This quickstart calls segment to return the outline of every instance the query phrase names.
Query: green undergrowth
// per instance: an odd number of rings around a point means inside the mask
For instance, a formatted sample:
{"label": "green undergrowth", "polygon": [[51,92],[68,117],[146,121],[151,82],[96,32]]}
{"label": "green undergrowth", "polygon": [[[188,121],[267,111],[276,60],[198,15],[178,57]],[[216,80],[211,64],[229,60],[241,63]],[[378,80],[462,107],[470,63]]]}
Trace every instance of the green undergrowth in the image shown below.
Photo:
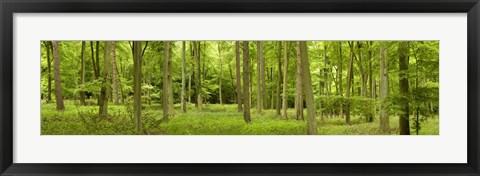
{"label": "green undergrowth", "polygon": [[[161,120],[162,114],[161,105],[157,104],[143,105],[142,117],[144,130],[139,132],[135,129],[131,105],[119,105],[109,104],[108,111],[108,118],[104,119],[98,119],[98,106],[80,106],[73,101],[65,101],[66,111],[56,111],[54,103],[46,104],[42,104],[41,119],[41,135],[140,135],[144,134],[157,135],[306,135],[306,121],[294,120],[294,109],[288,109],[288,119],[284,119],[275,115],[276,110],[265,110],[260,113],[252,109],[251,114],[252,121],[249,125],[244,122],[242,112],[237,112],[237,105],[229,105],[207,104],[202,110],[198,110],[193,104],[188,104],[187,113],[181,113],[179,104],[175,104],[175,115],[171,116],[168,121]],[[364,118],[360,116],[352,115],[351,120],[351,124],[347,125],[344,118],[334,116],[327,118],[323,121],[317,116],[318,135],[393,135],[398,134],[398,117],[394,116],[390,116],[390,124],[391,132],[382,134],[379,130],[378,116],[376,116],[373,122],[366,122]],[[432,117],[421,121],[419,135],[439,135],[439,121],[438,117]],[[411,123],[411,134],[415,134],[413,115]]]}

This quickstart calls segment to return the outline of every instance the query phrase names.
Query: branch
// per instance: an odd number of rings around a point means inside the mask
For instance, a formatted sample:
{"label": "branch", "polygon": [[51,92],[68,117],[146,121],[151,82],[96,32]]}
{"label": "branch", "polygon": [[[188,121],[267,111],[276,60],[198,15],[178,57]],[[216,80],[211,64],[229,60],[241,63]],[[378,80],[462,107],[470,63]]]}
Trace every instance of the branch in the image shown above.
{"label": "branch", "polygon": [[145,46],[142,52],[142,57],[143,57],[146,49],[148,45],[148,41],[147,41]]}

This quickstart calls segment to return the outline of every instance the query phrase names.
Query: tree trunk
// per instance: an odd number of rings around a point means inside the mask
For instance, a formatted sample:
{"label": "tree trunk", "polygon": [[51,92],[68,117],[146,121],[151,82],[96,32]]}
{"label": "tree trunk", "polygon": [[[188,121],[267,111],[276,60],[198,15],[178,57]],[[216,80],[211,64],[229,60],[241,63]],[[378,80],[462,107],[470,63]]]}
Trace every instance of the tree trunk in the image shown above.
{"label": "tree trunk", "polygon": [[278,71],[277,78],[277,82],[276,99],[276,116],[281,116],[281,102],[282,104],[281,97],[281,91],[282,77],[282,73],[281,66],[282,68],[281,59],[281,46],[282,46],[280,41],[277,42],[278,51],[277,56],[278,54],[278,58],[277,65],[278,63],[277,70]]}
{"label": "tree trunk", "polygon": [[95,58],[94,46],[93,41],[90,41],[91,54],[92,66],[94,73],[94,75],[93,73],[95,79],[98,79],[99,75],[97,68],[97,66]]}
{"label": "tree trunk", "polygon": [[111,89],[109,84],[111,79],[110,75],[111,71],[111,66],[112,52],[111,54],[113,42],[107,41],[106,43],[105,41],[104,56],[103,73],[102,86],[99,99],[99,117],[102,119],[106,119],[108,116],[108,96],[110,93]]}
{"label": "tree trunk", "polygon": [[353,48],[354,42],[348,42],[350,49],[350,57],[348,73],[346,95],[346,122],[349,126],[350,124],[350,108],[351,104],[350,99],[350,90],[352,86],[353,72],[353,63],[354,57]]}
{"label": "tree trunk", "polygon": [[185,92],[185,73],[186,67],[185,50],[186,50],[185,45],[185,41],[182,41],[182,83],[181,88],[182,86],[181,95],[181,109],[183,113],[186,113],[186,109]]}
{"label": "tree trunk", "polygon": [[249,53],[249,46],[248,41],[244,41],[243,44],[243,86],[244,94],[247,95],[247,96],[244,96],[244,100],[243,116],[246,123],[250,123],[251,122],[250,111],[250,104],[247,102],[250,102],[250,96],[248,96],[250,94],[249,87],[250,87],[250,83],[249,72],[250,74],[249,68],[250,64]]}
{"label": "tree trunk", "polygon": [[[338,70],[337,75],[338,73],[339,87],[339,96],[343,97],[343,63],[342,43],[340,40],[339,45],[339,55],[338,66]],[[343,105],[344,105],[343,101],[341,101],[340,108],[340,116],[343,116]]]}
{"label": "tree trunk", "polygon": [[174,107],[173,88],[173,76],[172,71],[173,73],[172,62],[172,45],[174,45],[174,43],[172,42],[168,42],[168,63],[168,92],[169,114],[170,116],[175,115]]}
{"label": "tree trunk", "polygon": [[[97,72],[98,76],[97,74],[96,79],[99,79],[100,77],[101,72],[100,67],[99,61],[100,63],[99,56],[99,45],[100,45],[99,41],[96,41],[96,51],[95,49],[96,57],[96,62],[95,60],[96,65],[95,65]],[[99,94],[97,101],[97,105],[99,105],[100,107],[101,101],[100,103],[101,98],[100,100],[100,96]]]}
{"label": "tree trunk", "polygon": [[263,97],[262,92],[263,94],[262,84],[261,82],[262,78],[261,78],[263,74],[262,75],[262,71],[261,64],[263,55],[261,54],[263,53],[262,48],[262,43],[259,41],[257,41],[257,80],[257,100],[256,98],[257,104],[257,112],[260,113],[262,112],[263,106]]}
{"label": "tree trunk", "polygon": [[241,74],[240,67],[241,63],[240,58],[240,50],[239,41],[236,41],[235,44],[235,48],[236,66],[236,84],[237,104],[237,108],[238,112],[239,112],[243,111],[242,104],[242,100],[243,98],[241,88]]}
{"label": "tree trunk", "polygon": [[111,48],[112,56],[112,71],[113,75],[112,79],[113,97],[113,98],[115,105],[119,105],[119,100],[118,89],[119,85],[118,83],[119,77],[116,60],[116,45],[114,41],[113,40]]}
{"label": "tree trunk", "polygon": [[[270,107],[270,109],[274,109],[275,103],[274,104],[275,98],[275,91],[273,87],[274,86],[270,86],[271,94],[270,93],[271,97],[270,95],[271,100],[269,105]],[[273,76],[273,67],[274,66],[270,67],[270,81],[271,85],[275,84]],[[268,69],[267,67],[267,71],[268,73]]]}
{"label": "tree trunk", "polygon": [[[259,50],[260,66],[261,85],[262,89],[261,97],[261,101],[262,103],[263,109],[268,109],[268,107],[266,101],[267,100],[266,95],[267,97],[266,88],[266,84],[265,77],[266,79],[265,72],[265,62],[263,52],[263,42],[261,41],[259,41]],[[268,70],[267,71],[268,73]]]}
{"label": "tree trunk", "polygon": [[369,122],[373,122],[375,113],[375,95],[373,87],[374,82],[373,75],[373,70],[372,66],[373,60],[373,41],[370,41],[369,44],[369,83],[370,97],[372,98],[373,104],[373,109],[371,114],[369,114],[368,121]]}
{"label": "tree trunk", "polygon": [[143,131],[142,122],[141,112],[142,108],[141,96],[141,92],[142,70],[142,42],[140,41],[135,41],[133,42],[134,68],[134,88],[133,86],[134,94],[134,104],[133,102],[134,109],[134,113],[135,125],[138,131],[141,132]]}
{"label": "tree trunk", "polygon": [[303,75],[302,68],[303,68],[302,65],[301,53],[299,52],[300,46],[298,46],[299,43],[297,42],[297,60],[296,79],[296,97],[295,101],[296,119],[299,120],[304,120],[303,111],[303,100],[302,81],[302,73]]}
{"label": "tree trunk", "polygon": [[389,116],[387,104],[387,100],[389,95],[389,87],[388,62],[388,58],[386,58],[387,55],[383,42],[380,47],[380,53],[379,51],[380,59],[380,96],[380,118],[379,116],[380,122],[380,130],[384,133],[390,132],[389,131]]}
{"label": "tree trunk", "polygon": [[400,102],[402,111],[401,112],[399,118],[399,125],[400,135],[410,135],[409,116],[409,103],[407,97],[409,92],[408,73],[407,75],[409,60],[409,47],[407,42],[400,42],[399,47],[399,83],[400,95],[402,100]]}
{"label": "tree trunk", "polygon": [[200,57],[200,42],[194,42],[195,54],[197,68],[196,83],[197,102],[197,106],[201,111],[203,106],[202,101],[201,82],[201,71],[200,66],[201,68]]}
{"label": "tree trunk", "polygon": [[63,100],[62,91],[61,81],[60,74],[60,64],[59,49],[58,42],[56,41],[52,41],[53,54],[54,70],[54,77],[55,87],[56,103],[56,107],[57,111],[62,111],[65,109]]}
{"label": "tree trunk", "polygon": [[[83,84],[84,86],[85,82],[85,41],[82,41],[81,58],[81,63],[80,78],[81,76],[80,84],[82,87],[83,90]],[[85,92],[82,90],[82,91],[78,92],[80,93],[80,104],[83,106],[85,106]]]}
{"label": "tree trunk", "polygon": [[222,98],[222,72],[223,70],[222,65],[223,67],[222,63],[221,46],[221,41],[218,41],[217,44],[219,57],[219,61],[220,65],[219,63],[220,68],[219,75],[219,81],[218,79],[219,85],[219,101],[221,105],[223,105]]}
{"label": "tree trunk", "polygon": [[288,62],[289,56],[288,58],[289,50],[289,42],[287,41],[285,42],[284,55],[284,61],[283,80],[283,84],[282,103],[282,117],[286,119],[288,119],[287,106],[288,108],[287,95],[287,82],[288,66]]}
{"label": "tree trunk", "polygon": [[47,65],[48,77],[47,94],[47,103],[50,103],[51,101],[51,91],[52,93],[51,83],[52,79],[51,74],[51,60],[50,56],[52,51],[52,46],[51,42],[46,42],[44,43],[46,48],[47,54]]}
{"label": "tree trunk", "polygon": [[168,79],[169,73],[168,65],[169,63],[169,59],[170,41],[165,41],[164,44],[164,51],[163,66],[162,71],[163,69],[163,80],[165,81],[162,81],[163,85],[162,92],[162,99],[163,121],[168,121],[170,113],[169,112],[169,93],[168,89],[169,85]]}
{"label": "tree trunk", "polygon": [[298,43],[298,49],[300,57],[301,63],[303,82],[303,89],[305,93],[306,104],[307,110],[307,134],[312,135],[317,135],[316,118],[315,112],[314,97],[312,87],[310,71],[308,59],[308,56],[307,45],[305,41],[301,41],[299,42]]}

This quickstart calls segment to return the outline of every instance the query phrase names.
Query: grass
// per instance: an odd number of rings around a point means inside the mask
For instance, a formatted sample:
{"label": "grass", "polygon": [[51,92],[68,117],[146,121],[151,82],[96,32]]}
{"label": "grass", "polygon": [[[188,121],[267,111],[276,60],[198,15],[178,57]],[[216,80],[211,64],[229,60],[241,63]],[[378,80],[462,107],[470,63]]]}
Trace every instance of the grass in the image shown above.
{"label": "grass", "polygon": [[[46,104],[42,104],[41,121],[41,135],[138,135],[142,134],[161,135],[306,135],[306,121],[294,120],[294,109],[288,109],[289,119],[283,119],[275,115],[275,110],[265,110],[261,113],[256,112],[255,109],[251,109],[252,119],[252,123],[246,124],[243,120],[243,112],[237,112],[237,105],[229,105],[207,104],[201,111],[195,108],[193,104],[188,104],[187,113],[181,113],[179,104],[175,105],[176,114],[170,117],[168,122],[161,121],[162,113],[160,104],[143,105],[142,115],[144,130],[139,133],[135,128],[130,105],[117,105],[109,104],[109,117],[106,119],[98,119],[98,106],[79,106],[75,101],[65,101],[66,110],[62,112],[56,111],[54,103]],[[378,116],[372,123],[367,123],[359,116],[352,115],[351,120],[351,125],[346,125],[344,119],[339,117],[328,118],[323,122],[317,117],[318,131],[318,135],[393,135],[398,134],[398,117],[394,116],[390,116],[390,125],[391,131],[388,133],[380,133],[379,128]],[[427,119],[421,122],[420,135],[439,135],[439,119],[436,117]],[[411,120],[412,134],[416,133],[415,132],[413,120]]]}

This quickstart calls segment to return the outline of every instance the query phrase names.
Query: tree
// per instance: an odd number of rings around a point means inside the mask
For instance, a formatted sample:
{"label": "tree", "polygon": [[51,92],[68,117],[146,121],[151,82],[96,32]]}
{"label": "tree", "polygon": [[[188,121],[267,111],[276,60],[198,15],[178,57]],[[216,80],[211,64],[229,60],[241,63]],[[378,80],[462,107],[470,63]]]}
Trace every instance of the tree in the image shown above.
{"label": "tree", "polygon": [[169,72],[169,66],[170,54],[169,49],[170,51],[170,41],[165,41],[164,44],[164,49],[163,68],[163,79],[162,84],[163,82],[162,97],[162,101],[163,117],[162,121],[168,121],[170,113],[169,112],[169,87],[169,81],[167,81],[170,73]]}
{"label": "tree", "polygon": [[102,120],[103,119],[107,118],[108,114],[108,95],[110,95],[111,88],[109,84],[110,83],[111,75],[110,77],[111,69],[112,50],[113,42],[111,41],[107,41],[106,43],[105,41],[104,58],[104,62],[103,66],[104,66],[103,72],[102,87],[100,92],[99,101],[99,116]]}
{"label": "tree", "polygon": [[259,74],[261,78],[261,87],[262,89],[260,102],[261,100],[262,104],[262,105],[264,109],[268,109],[268,107],[266,101],[266,92],[265,69],[265,62],[263,46],[263,42],[261,41],[258,42],[259,46],[259,51],[258,53],[260,61],[260,74]]}
{"label": "tree", "polygon": [[297,60],[296,79],[296,94],[295,103],[296,119],[299,120],[304,120],[303,111],[303,91],[302,85],[303,87],[302,81],[303,73],[302,68],[303,70],[302,61],[302,56],[299,50],[298,41],[297,43]]}
{"label": "tree", "polygon": [[112,64],[112,75],[113,73],[112,79],[113,97],[113,98],[115,105],[119,105],[119,94],[118,96],[119,90],[118,91],[119,84],[119,80],[116,57],[116,46],[115,41],[112,41],[111,47],[112,59],[111,58]]}
{"label": "tree", "polygon": [[57,111],[62,111],[65,109],[63,100],[62,91],[61,81],[60,74],[60,62],[59,49],[58,42],[56,41],[52,41],[53,56],[54,68],[54,79],[55,87],[56,103],[56,107]]}
{"label": "tree", "polygon": [[282,103],[283,114],[282,115],[283,118],[288,119],[287,106],[288,108],[287,95],[287,82],[288,66],[288,62],[289,56],[288,58],[289,50],[289,42],[287,41],[285,42],[284,55],[284,63],[283,84]]}
{"label": "tree", "polygon": [[168,73],[167,78],[168,84],[167,88],[168,88],[168,99],[169,114],[170,116],[175,115],[174,107],[173,90],[173,85],[172,62],[172,45],[174,48],[174,43],[172,42],[166,42],[170,46],[166,47],[169,49],[165,51],[168,53],[168,57],[167,62],[168,60],[167,70],[168,68]]}
{"label": "tree", "polygon": [[380,57],[380,130],[385,133],[385,132],[389,132],[389,120],[388,105],[388,101],[387,101],[389,94],[389,84],[388,63],[388,59],[385,57],[387,56],[383,41],[380,46],[379,59]]}
{"label": "tree", "polygon": [[[80,73],[81,77],[80,84],[82,87],[85,83],[85,41],[82,41],[81,58],[81,68]],[[84,106],[86,105],[85,102],[85,93],[83,90],[79,92],[80,94],[80,104]]]}
{"label": "tree", "polygon": [[185,92],[185,73],[186,67],[185,50],[185,41],[182,41],[182,83],[181,88],[182,86],[181,95],[181,109],[183,113],[186,113],[186,109]]}
{"label": "tree", "polygon": [[281,93],[282,76],[282,72],[281,67],[282,67],[281,60],[281,43],[279,40],[277,43],[277,48],[278,50],[277,55],[278,59],[277,64],[278,64],[277,69],[278,72],[277,77],[277,82],[276,99],[276,116],[281,116],[281,97],[280,99]]}
{"label": "tree", "polygon": [[222,62],[221,45],[221,41],[218,41],[217,43],[219,59],[219,67],[220,65],[219,77],[218,81],[219,87],[219,101],[221,105],[223,105],[222,98],[222,73],[223,69],[222,66]]}
{"label": "tree", "polygon": [[298,52],[300,56],[302,72],[303,88],[305,95],[307,110],[307,134],[312,135],[318,134],[317,133],[315,109],[311,79],[310,70],[308,59],[308,56],[307,45],[305,41],[299,41],[297,47]]}
{"label": "tree", "polygon": [[257,41],[257,112],[261,113],[262,112],[263,104],[263,83],[260,82],[265,79],[262,78],[262,76],[264,76],[263,73],[261,66],[263,64],[261,64],[263,56],[263,50],[262,43],[259,41]]}
{"label": "tree", "polygon": [[51,91],[52,93],[51,83],[52,79],[51,74],[51,58],[50,54],[52,51],[52,42],[43,42],[44,45],[46,49],[47,55],[47,77],[47,101],[45,102],[50,103],[51,101]]}
{"label": "tree", "polygon": [[243,44],[243,90],[245,97],[244,95],[245,102],[244,100],[243,117],[246,123],[250,123],[251,122],[250,111],[250,103],[249,105],[250,99],[250,95],[249,97],[250,91],[249,92],[250,84],[250,80],[249,75],[250,73],[249,68],[250,64],[249,53],[249,45],[248,41],[244,41]]}
{"label": "tree", "polygon": [[134,108],[134,115],[135,125],[137,129],[139,132],[143,131],[142,124],[142,119],[141,114],[142,108],[141,103],[141,94],[142,66],[142,42],[140,41],[135,41],[133,42],[134,68],[134,83],[133,87],[134,95],[134,100],[133,104]]}
{"label": "tree", "polygon": [[402,110],[401,111],[399,118],[399,125],[400,135],[410,135],[409,116],[409,104],[407,96],[408,96],[409,91],[408,74],[407,75],[409,60],[409,47],[407,42],[400,42],[399,45],[399,87],[401,99],[399,102]]}
{"label": "tree", "polygon": [[237,106],[238,112],[239,112],[243,111],[242,106],[242,100],[243,98],[241,88],[242,90],[241,81],[241,74],[240,67],[241,63],[240,58],[240,46],[239,41],[236,41],[235,44],[235,48],[236,66],[236,88]]}
{"label": "tree", "polygon": [[350,109],[351,105],[350,96],[350,90],[352,86],[353,74],[353,65],[354,55],[353,50],[354,46],[354,42],[348,42],[350,49],[350,58],[348,72],[347,84],[346,95],[346,123],[349,124],[350,124]]}
{"label": "tree", "polygon": [[92,66],[94,74],[93,74],[95,79],[98,79],[99,77],[99,70],[97,70],[97,66],[95,58],[94,46],[93,41],[90,41],[91,54]]}
{"label": "tree", "polygon": [[200,42],[194,42],[194,48],[195,52],[194,52],[196,60],[197,74],[195,77],[196,77],[196,84],[197,102],[197,107],[201,110],[203,106],[202,99],[201,81],[201,71],[200,66],[201,68],[200,61]]}
{"label": "tree", "polygon": [[[338,95],[343,97],[343,63],[342,43],[340,40],[339,45],[339,50],[338,65],[338,69],[337,73],[339,89],[338,87]],[[340,105],[340,115],[343,116],[343,101]]]}
{"label": "tree", "polygon": [[375,105],[375,85],[374,87],[375,81],[373,77],[373,68],[372,64],[374,60],[373,59],[373,41],[370,41],[369,44],[369,81],[370,98],[371,97],[373,101],[373,108],[372,112],[374,113],[369,114],[368,119],[367,117],[368,122],[373,122],[374,118],[375,110],[376,110]]}

